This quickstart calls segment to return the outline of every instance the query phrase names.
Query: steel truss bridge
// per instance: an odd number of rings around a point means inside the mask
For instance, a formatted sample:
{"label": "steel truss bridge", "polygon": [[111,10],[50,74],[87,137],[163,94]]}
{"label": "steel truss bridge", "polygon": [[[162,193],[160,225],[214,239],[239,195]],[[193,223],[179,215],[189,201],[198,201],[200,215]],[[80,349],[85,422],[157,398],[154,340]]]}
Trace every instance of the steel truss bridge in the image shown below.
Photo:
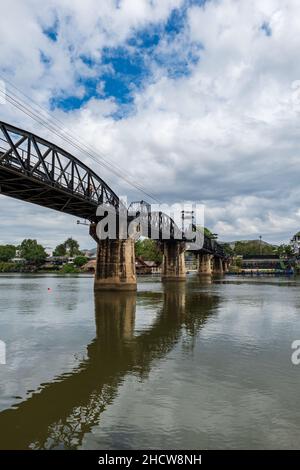
{"label": "steel truss bridge", "polygon": [[[33,203],[87,220],[95,223],[99,220],[96,214],[97,207],[102,204],[112,207],[119,211],[121,202],[116,194],[99,175],[73,155],[56,145],[32,133],[1,121],[0,122],[0,193],[7,196]],[[192,241],[180,227],[178,227],[172,218],[161,212],[152,212],[148,210],[149,205],[145,205],[147,213],[143,214],[142,223],[146,227],[147,235],[150,230],[156,232],[155,238],[159,240],[163,238],[164,234],[169,233],[172,240]],[[225,257],[223,249],[216,241],[202,234],[197,233],[199,248],[202,252],[215,254],[221,257]],[[129,207],[128,216],[128,221],[133,219],[134,204]],[[140,206],[144,208],[145,204],[142,200]]]}

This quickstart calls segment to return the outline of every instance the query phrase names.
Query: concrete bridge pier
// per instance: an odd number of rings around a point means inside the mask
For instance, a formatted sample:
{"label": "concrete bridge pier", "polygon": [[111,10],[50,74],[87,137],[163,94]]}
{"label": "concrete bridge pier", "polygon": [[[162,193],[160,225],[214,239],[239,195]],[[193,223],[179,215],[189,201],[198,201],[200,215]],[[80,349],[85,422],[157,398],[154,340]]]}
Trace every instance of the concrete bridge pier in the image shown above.
{"label": "concrete bridge pier", "polygon": [[197,260],[198,274],[200,275],[211,276],[212,274],[212,260],[213,256],[209,254],[198,253]]}
{"label": "concrete bridge pier", "polygon": [[108,239],[98,241],[97,252],[96,267],[94,283],[94,290],[118,290],[129,291],[136,290],[137,287],[135,265],[134,240],[130,238],[125,240],[112,240]]}
{"label": "concrete bridge pier", "polygon": [[126,239],[111,239],[99,240],[96,233],[96,228],[93,223],[90,228],[90,235],[96,240],[97,244],[96,266],[94,282],[94,287],[95,291],[110,291],[114,290],[129,291],[135,291],[137,288],[135,261],[135,247],[134,240],[130,238]]}
{"label": "concrete bridge pier", "polygon": [[185,243],[181,241],[171,240],[167,240],[161,242],[160,246],[163,254],[162,273],[162,281],[185,281],[186,279],[185,256],[184,258],[185,247]]}
{"label": "concrete bridge pier", "polygon": [[223,262],[222,258],[218,257],[219,256],[214,256],[213,259],[213,274],[219,275],[223,275],[224,271],[223,270]]}

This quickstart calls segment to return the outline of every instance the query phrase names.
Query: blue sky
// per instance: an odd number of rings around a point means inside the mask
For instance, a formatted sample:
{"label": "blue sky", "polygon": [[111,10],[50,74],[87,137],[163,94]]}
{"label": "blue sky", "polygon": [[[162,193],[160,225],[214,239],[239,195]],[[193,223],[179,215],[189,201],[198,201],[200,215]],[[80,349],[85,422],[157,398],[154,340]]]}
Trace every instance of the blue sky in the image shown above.
{"label": "blue sky", "polygon": [[[118,111],[112,114],[115,119],[126,116],[130,113],[134,98],[134,93],[138,91],[151,82],[156,67],[164,70],[167,75],[175,79],[184,75],[189,75],[193,66],[199,61],[202,45],[198,43],[189,43],[184,55],[176,56],[172,50],[168,52],[160,50],[160,43],[169,44],[179,41],[186,27],[186,17],[188,8],[194,5],[203,5],[206,0],[188,0],[179,8],[174,8],[165,21],[150,24],[143,28],[135,30],[122,46],[114,47],[103,47],[98,59],[87,55],[81,55],[80,60],[92,71],[93,77],[77,76],[77,87],[84,87],[85,92],[81,97],[69,95],[67,90],[63,90],[59,96],[54,96],[51,100],[51,109],[57,108],[67,112],[80,108],[92,98],[103,99],[112,98],[118,104]],[[51,42],[59,42],[60,23],[57,17],[53,24],[43,28],[44,33]],[[41,52],[41,60],[47,65],[49,59]]]}

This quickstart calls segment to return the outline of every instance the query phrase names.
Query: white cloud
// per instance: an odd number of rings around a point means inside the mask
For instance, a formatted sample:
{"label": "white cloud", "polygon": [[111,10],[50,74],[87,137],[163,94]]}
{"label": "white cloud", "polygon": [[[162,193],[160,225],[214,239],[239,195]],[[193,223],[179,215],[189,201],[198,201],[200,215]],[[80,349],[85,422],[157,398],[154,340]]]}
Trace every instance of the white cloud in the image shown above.
{"label": "white cloud", "polygon": [[[300,225],[298,208],[299,196],[298,185],[300,162],[299,104],[297,82],[300,78],[299,50],[300,6],[299,1],[257,0],[251,1],[224,0],[208,2],[205,7],[193,6],[188,11],[185,29],[172,42],[163,39],[157,47],[159,54],[186,59],[186,51],[190,50],[199,55],[199,62],[191,61],[188,65],[190,73],[174,79],[169,76],[163,64],[159,66],[148,58],[153,74],[148,84],[134,92],[134,112],[118,122],[107,116],[117,108],[113,100],[91,99],[82,109],[66,113],[56,111],[57,115],[114,162],[130,172],[140,184],[166,202],[185,199],[194,199],[206,202],[207,223],[224,238],[254,237],[262,233],[274,240],[286,240]],[[44,105],[59,92],[77,93],[76,76],[100,72],[96,67],[92,73],[80,59],[81,53],[99,59],[103,47],[121,45],[135,30],[166,19],[173,8],[182,4],[180,0],[157,1],[125,0],[116,9],[116,2],[54,0],[21,2],[16,0],[5,4],[0,21],[0,65],[11,71],[17,84]],[[31,128],[34,124],[6,106],[1,106],[0,111],[6,119]],[[53,23],[59,21],[58,42],[51,42],[41,31]],[[128,189],[119,179],[99,170],[120,194]],[[40,50],[51,59],[47,68],[40,60]],[[267,24],[270,35],[261,27]]]}

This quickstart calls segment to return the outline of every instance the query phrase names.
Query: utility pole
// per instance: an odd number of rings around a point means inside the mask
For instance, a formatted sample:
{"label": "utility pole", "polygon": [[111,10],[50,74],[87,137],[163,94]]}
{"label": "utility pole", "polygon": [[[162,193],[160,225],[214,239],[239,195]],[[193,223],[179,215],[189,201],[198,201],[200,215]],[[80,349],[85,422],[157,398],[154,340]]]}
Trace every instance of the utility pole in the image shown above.
{"label": "utility pole", "polygon": [[262,253],[262,236],[261,235],[259,236],[260,242],[259,246],[260,248],[260,256]]}

